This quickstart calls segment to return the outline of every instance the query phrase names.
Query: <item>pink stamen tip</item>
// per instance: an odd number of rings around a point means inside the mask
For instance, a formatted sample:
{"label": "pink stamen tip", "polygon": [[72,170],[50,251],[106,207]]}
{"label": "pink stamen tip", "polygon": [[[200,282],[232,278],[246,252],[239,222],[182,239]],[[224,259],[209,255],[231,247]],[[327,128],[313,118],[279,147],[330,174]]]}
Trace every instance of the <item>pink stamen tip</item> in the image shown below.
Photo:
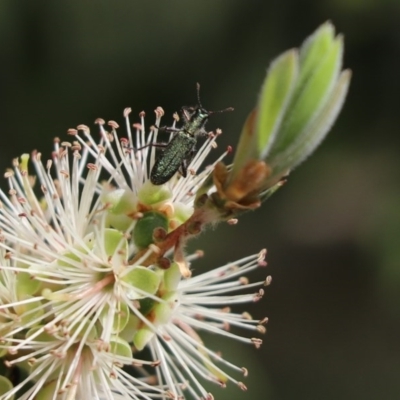
{"label": "pink stamen tip", "polygon": [[129,116],[129,115],[132,111],[132,109],[128,107],[124,109],[123,114],[123,115],[125,118]]}
{"label": "pink stamen tip", "polygon": [[115,129],[118,129],[119,127],[118,123],[112,120],[108,121],[108,126],[110,126]]}
{"label": "pink stamen tip", "polygon": [[78,128],[76,129],[81,130],[85,132],[89,132],[90,130],[90,129],[87,125],[81,124],[76,127]]}

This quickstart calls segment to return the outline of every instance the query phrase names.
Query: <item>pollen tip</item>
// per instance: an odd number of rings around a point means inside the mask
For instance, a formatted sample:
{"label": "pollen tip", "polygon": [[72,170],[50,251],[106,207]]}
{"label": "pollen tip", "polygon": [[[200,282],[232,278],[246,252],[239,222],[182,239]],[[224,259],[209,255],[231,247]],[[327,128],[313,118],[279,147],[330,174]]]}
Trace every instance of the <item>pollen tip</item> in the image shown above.
{"label": "pollen tip", "polygon": [[162,336],[165,341],[171,341],[172,339],[170,335],[166,334],[162,335]]}
{"label": "pollen tip", "polygon": [[154,111],[156,115],[157,118],[160,118],[165,115],[165,113],[162,107],[158,106],[160,107],[157,107]]}
{"label": "pollen tip", "polygon": [[107,125],[113,128],[113,129],[117,129],[119,128],[119,124],[115,121],[113,120],[111,120],[107,122]]}
{"label": "pollen tip", "polygon": [[259,264],[259,265],[264,266],[266,266],[265,258],[267,253],[267,250],[265,249],[263,249],[259,252],[257,260]]}
{"label": "pollen tip", "polygon": [[247,285],[249,283],[249,279],[246,277],[240,277],[239,279],[239,283],[242,285]]}
{"label": "pollen tip", "polygon": [[79,152],[82,148],[81,144],[79,142],[75,141],[72,144],[72,149],[77,152]]}
{"label": "pollen tip", "polygon": [[94,122],[94,123],[99,125],[103,125],[105,124],[105,120],[101,118],[97,118]]}
{"label": "pollen tip", "polygon": [[265,334],[267,330],[266,331],[266,327],[262,325],[257,325],[256,328],[257,331],[262,334]]}
{"label": "pollen tip", "polygon": [[128,107],[124,109],[123,114],[123,115],[126,119],[132,111],[133,110],[129,107]]}
{"label": "pollen tip", "polygon": [[247,320],[251,320],[253,319],[250,313],[246,312],[243,312],[242,314],[242,318],[243,318]]}
{"label": "pollen tip", "polygon": [[88,169],[93,171],[97,171],[98,167],[97,165],[92,163],[89,163],[86,165]]}
{"label": "pollen tip", "polygon": [[77,126],[77,129],[82,131],[86,134],[88,134],[90,132],[90,128],[86,125],[85,124],[81,124]]}
{"label": "pollen tip", "polygon": [[258,349],[261,347],[261,346],[263,342],[261,339],[257,338],[252,338],[250,339],[253,344],[257,350]]}
{"label": "pollen tip", "polygon": [[[67,130],[67,134],[69,135],[73,135],[74,136],[78,134],[78,130],[73,128],[71,128]],[[58,139],[59,142],[59,138],[56,138],[54,140],[56,143],[56,139]]]}
{"label": "pollen tip", "polygon": [[141,118],[144,118],[146,114],[145,115],[145,111],[141,111],[139,114],[140,119]]}
{"label": "pollen tip", "polygon": [[204,251],[202,250],[196,250],[195,253],[198,258],[199,256],[199,258],[204,256]]}

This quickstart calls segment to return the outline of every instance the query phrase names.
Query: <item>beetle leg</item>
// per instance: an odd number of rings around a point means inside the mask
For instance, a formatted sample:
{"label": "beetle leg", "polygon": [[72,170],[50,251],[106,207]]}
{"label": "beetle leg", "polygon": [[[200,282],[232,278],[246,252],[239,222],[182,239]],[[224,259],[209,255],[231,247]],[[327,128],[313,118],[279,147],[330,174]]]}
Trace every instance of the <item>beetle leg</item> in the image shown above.
{"label": "beetle leg", "polygon": [[187,175],[187,170],[196,152],[196,151],[194,148],[189,154],[187,158],[182,161],[179,172],[180,172],[183,177],[186,177]]}
{"label": "beetle leg", "polygon": [[160,131],[165,132],[171,133],[174,132],[179,132],[180,130],[181,129],[170,127],[165,126],[159,127],[161,126],[154,125],[154,127]]}
{"label": "beetle leg", "polygon": [[140,148],[136,149],[137,151],[142,150],[148,147],[153,147],[164,148],[168,146],[168,143],[150,143],[145,145]]}
{"label": "beetle leg", "polygon": [[187,165],[186,160],[183,160],[180,167],[180,171],[179,171],[184,178],[187,176]]}

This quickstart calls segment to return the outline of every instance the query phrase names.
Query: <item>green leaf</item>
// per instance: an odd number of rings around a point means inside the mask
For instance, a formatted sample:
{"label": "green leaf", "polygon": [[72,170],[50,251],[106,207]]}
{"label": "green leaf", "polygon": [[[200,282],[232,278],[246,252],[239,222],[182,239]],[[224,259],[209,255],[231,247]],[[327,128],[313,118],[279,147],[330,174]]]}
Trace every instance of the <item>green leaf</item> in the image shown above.
{"label": "green leaf", "polygon": [[301,71],[299,77],[299,82],[302,87],[304,84],[313,73],[316,67],[321,61],[321,55],[327,54],[332,46],[334,39],[334,35],[335,33],[333,25],[328,21],[320,26],[317,30],[304,41],[300,49],[300,61]]}
{"label": "green leaf", "polygon": [[337,83],[323,107],[318,114],[309,125],[305,133],[297,138],[295,142],[284,152],[280,156],[281,162],[280,166],[283,170],[289,166],[293,168],[303,161],[310,154],[311,154],[324,138],[336,119],[342,107],[349,87],[351,76],[351,70],[344,70],[341,74]]}
{"label": "green leaf", "polygon": [[327,100],[331,91],[336,83],[341,66],[341,62],[343,49],[342,38],[338,37],[333,43],[327,54],[321,54],[322,59],[316,67],[310,77],[303,86],[303,82],[298,82],[299,86],[288,109],[288,118],[283,124],[276,142],[268,158],[273,167],[277,166],[279,170],[284,169],[281,164],[284,158],[283,153],[289,149],[294,140],[302,136],[307,131],[307,127],[318,114]]}
{"label": "green leaf", "polygon": [[257,135],[258,141],[257,145],[258,155],[257,159],[261,159],[265,158],[275,138],[292,95],[296,82],[299,70],[298,63],[298,54],[296,50],[289,50],[281,55],[271,64],[265,81],[262,88],[257,108]]}

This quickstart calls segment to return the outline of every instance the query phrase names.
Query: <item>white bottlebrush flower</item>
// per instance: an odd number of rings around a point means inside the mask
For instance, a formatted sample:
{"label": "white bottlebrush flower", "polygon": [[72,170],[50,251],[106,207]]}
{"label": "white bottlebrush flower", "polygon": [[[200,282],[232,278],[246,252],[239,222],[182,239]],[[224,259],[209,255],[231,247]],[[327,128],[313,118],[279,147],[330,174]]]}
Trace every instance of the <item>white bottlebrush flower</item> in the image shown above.
{"label": "white bottlebrush flower", "polygon": [[[193,159],[187,178],[177,175],[163,186],[153,186],[148,179],[154,159],[154,147],[148,145],[157,140],[155,128],[147,137],[144,131],[144,112],[133,136],[130,128],[128,108],[125,112],[128,138],[118,139],[116,122],[109,122],[110,132],[105,131],[103,120],[96,120],[100,127],[100,140],[96,142],[85,125],[68,131],[74,137],[74,143],[54,141],[53,159],[44,165],[38,152],[14,161],[14,169],[5,174],[9,184],[9,193],[0,192],[0,354],[8,367],[22,369],[26,377],[7,390],[8,380],[0,381],[0,399],[43,400],[158,398],[169,393],[171,388],[154,384],[154,368],[160,361],[156,359],[144,360],[133,355],[130,343],[135,329],[131,327],[133,317],[148,321],[140,308],[143,298],[157,299],[161,276],[157,266],[142,263],[155,249],[153,235],[154,227],[168,233],[186,221],[193,211],[193,195],[213,168],[194,175],[201,163],[214,146],[216,135],[210,134]],[[128,364],[134,367],[137,377],[132,377],[122,368]],[[158,127],[163,112],[159,107],[156,111]],[[160,259],[159,266],[168,267],[168,259]],[[35,177],[29,174],[30,163],[35,167]]]}
{"label": "white bottlebrush flower", "polygon": [[[238,304],[249,303],[260,300],[264,292],[261,286],[267,286],[271,280],[270,275],[262,282],[250,283],[244,275],[259,267],[265,267],[265,249],[259,253],[211,270],[185,280],[180,279],[179,267],[173,263],[163,274],[163,281],[158,292],[161,298],[150,306],[151,326],[144,326],[137,333],[133,343],[142,349],[145,343],[150,346],[154,359],[160,359],[160,365],[157,373],[160,382],[171,388],[171,398],[186,398],[185,395],[189,394],[189,398],[212,399],[213,397],[203,386],[204,381],[210,381],[224,387],[229,381],[235,384],[242,390],[246,390],[246,386],[233,375],[247,375],[247,369],[236,366],[205,345],[200,338],[201,332],[208,332],[258,348],[262,342],[257,336],[265,331],[266,318],[254,321],[248,313],[239,314],[231,312],[230,306]],[[236,330],[243,329],[252,332],[243,336],[230,331],[231,327]]]}

